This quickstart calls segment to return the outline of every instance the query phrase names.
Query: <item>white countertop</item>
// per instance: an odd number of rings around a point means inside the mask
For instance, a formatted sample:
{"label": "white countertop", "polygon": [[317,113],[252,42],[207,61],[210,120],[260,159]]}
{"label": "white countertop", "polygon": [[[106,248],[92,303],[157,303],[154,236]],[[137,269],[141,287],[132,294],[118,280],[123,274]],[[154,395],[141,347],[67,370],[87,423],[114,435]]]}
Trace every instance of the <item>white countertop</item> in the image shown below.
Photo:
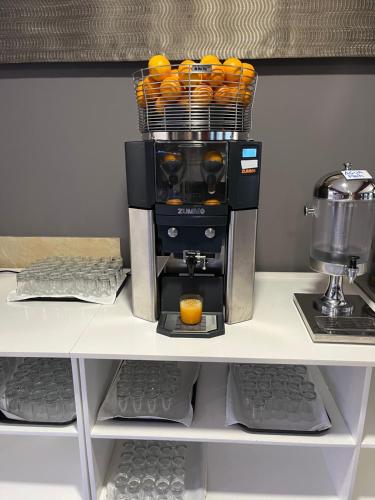
{"label": "white countertop", "polygon": [[27,301],[7,303],[8,293],[16,287],[16,278],[15,274],[0,273],[0,356],[50,356],[69,357],[71,349],[101,306],[77,301]]}
{"label": "white countertop", "polygon": [[[255,287],[255,304],[253,320],[247,322],[225,326],[226,332],[224,336],[208,339],[200,339],[170,338],[156,333],[156,323],[150,323],[132,316],[130,306],[130,281],[126,284],[124,289],[113,306],[101,306],[100,311],[96,314],[72,349],[72,356],[77,357],[93,358],[144,359],[167,359],[222,362],[241,361],[345,365],[375,365],[375,346],[361,345],[323,344],[313,343],[293,302],[293,292],[322,292],[328,283],[326,278],[314,273],[257,273]],[[365,298],[364,294],[355,286],[345,284],[346,292],[358,293]]]}
{"label": "white countertop", "polygon": [[[73,301],[27,301],[15,303],[7,303],[6,299],[9,292],[15,288],[15,275],[0,273],[0,356],[45,356],[128,359],[171,359],[220,362],[243,361],[375,366],[375,346],[361,345],[323,344],[313,343],[293,302],[293,292],[322,292],[326,285],[326,278],[314,273],[256,273],[254,315],[252,321],[226,326],[226,335],[210,339],[186,339],[170,338],[156,333],[156,324],[132,317],[130,305],[130,280],[125,286],[114,305],[105,306]],[[366,296],[358,287],[346,285],[346,291]]]}

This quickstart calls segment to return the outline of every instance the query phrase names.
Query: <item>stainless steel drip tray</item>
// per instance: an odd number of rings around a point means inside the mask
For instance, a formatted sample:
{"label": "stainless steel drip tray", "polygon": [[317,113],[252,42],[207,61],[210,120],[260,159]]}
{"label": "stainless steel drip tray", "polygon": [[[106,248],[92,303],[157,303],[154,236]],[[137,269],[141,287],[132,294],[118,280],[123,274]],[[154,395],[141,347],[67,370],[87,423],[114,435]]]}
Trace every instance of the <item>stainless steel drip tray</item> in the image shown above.
{"label": "stainless steel drip tray", "polygon": [[375,301],[375,287],[370,284],[369,280],[369,276],[367,274],[358,277],[355,282],[355,284],[361,288],[372,301]]}
{"label": "stainless steel drip tray", "polygon": [[350,295],[346,296],[346,300],[354,306],[353,314],[346,316],[342,316],[332,317],[323,315],[315,306],[315,303],[320,300],[321,294],[306,294],[296,293],[294,296],[294,301],[299,312],[311,337],[314,342],[341,343],[364,344],[375,344],[375,313],[359,295]]}
{"label": "stainless steel drip tray", "polygon": [[208,338],[224,334],[224,323],[223,314],[217,313],[205,313],[202,315],[202,319],[200,323],[195,325],[187,325],[181,322],[180,316],[178,312],[162,312],[157,327],[157,332],[167,336],[174,337],[197,338]]}

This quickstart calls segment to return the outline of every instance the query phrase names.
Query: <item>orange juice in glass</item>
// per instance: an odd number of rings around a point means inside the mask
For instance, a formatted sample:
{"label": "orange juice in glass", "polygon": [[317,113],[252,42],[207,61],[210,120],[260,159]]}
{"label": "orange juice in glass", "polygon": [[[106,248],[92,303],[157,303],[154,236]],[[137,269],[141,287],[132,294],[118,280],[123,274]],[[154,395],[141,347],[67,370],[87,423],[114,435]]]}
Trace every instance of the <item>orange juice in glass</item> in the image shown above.
{"label": "orange juice in glass", "polygon": [[180,299],[180,314],[181,322],[188,325],[194,325],[200,323],[202,318],[203,298],[199,295],[195,295],[192,294],[188,295],[182,295]]}

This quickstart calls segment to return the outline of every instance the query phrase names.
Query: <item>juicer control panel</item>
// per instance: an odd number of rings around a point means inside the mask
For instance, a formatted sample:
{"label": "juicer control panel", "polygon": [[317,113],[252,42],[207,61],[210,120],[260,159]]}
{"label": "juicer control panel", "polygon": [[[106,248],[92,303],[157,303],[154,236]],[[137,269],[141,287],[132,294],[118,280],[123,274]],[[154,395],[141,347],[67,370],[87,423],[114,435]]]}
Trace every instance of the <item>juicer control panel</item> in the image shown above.
{"label": "juicer control panel", "polygon": [[228,153],[229,157],[228,162],[229,167],[228,172],[228,201],[230,208],[234,210],[253,209],[258,208],[261,161],[261,143],[253,141],[230,141]]}
{"label": "juicer control panel", "polygon": [[244,147],[242,151],[241,167],[241,171],[242,175],[253,175],[257,174],[259,164],[258,159],[258,149],[255,147]]}

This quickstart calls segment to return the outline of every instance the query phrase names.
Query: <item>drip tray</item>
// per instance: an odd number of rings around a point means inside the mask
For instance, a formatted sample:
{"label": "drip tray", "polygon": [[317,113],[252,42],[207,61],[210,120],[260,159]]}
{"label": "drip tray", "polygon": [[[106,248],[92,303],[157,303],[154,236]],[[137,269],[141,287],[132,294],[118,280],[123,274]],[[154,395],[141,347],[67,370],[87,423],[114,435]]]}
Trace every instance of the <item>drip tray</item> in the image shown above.
{"label": "drip tray", "polygon": [[314,342],[342,343],[361,344],[375,344],[375,313],[359,295],[350,295],[346,296],[346,300],[354,306],[353,313],[347,316],[338,316],[334,317],[326,316],[316,309],[315,303],[319,301],[321,295],[315,294],[302,294],[298,293],[294,295],[294,301],[299,312],[311,337]]}
{"label": "drip tray", "polygon": [[199,338],[209,338],[225,334],[224,325],[224,321],[223,314],[217,313],[205,313],[202,315],[202,319],[200,323],[195,325],[187,325],[181,322],[179,313],[175,312],[162,312],[157,327],[157,332],[164,335],[172,337]]}

